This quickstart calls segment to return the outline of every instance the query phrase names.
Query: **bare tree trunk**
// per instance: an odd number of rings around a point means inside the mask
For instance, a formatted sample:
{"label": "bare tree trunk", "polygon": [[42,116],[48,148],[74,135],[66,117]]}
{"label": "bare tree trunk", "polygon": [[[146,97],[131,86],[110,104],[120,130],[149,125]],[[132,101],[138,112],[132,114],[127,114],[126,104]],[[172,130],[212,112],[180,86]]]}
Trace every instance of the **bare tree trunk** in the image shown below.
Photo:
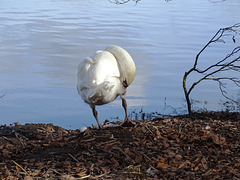
{"label": "bare tree trunk", "polygon": [[185,97],[187,104],[188,114],[192,114],[191,103],[190,101],[188,92],[186,86],[186,82],[188,74],[186,71],[183,77],[183,86]]}

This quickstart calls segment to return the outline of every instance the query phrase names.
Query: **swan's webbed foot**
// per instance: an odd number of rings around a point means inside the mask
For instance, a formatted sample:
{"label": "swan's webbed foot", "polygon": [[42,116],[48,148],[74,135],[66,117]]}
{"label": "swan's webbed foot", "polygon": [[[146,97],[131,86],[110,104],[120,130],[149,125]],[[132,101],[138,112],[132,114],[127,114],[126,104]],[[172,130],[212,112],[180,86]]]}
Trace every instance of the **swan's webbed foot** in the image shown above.
{"label": "swan's webbed foot", "polygon": [[135,123],[128,118],[126,118],[122,124],[119,126],[128,127],[133,127],[137,124]]}

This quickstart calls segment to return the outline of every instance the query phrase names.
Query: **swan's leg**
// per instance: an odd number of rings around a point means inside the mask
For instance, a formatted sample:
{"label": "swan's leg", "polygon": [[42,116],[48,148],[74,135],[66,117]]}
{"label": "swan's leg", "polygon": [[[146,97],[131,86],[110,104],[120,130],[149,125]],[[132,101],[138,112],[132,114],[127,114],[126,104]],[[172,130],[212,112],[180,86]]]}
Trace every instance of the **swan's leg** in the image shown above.
{"label": "swan's leg", "polygon": [[91,105],[93,115],[95,118],[98,124],[99,129],[102,129],[102,125],[99,123],[98,118],[98,114],[96,108],[95,110],[95,105],[93,105],[92,107]]}
{"label": "swan's leg", "polygon": [[135,122],[134,124],[129,118],[127,114],[127,103],[125,99],[126,98],[122,98],[122,105],[124,109],[125,113],[125,119],[123,123],[122,122],[121,126],[135,126]]}

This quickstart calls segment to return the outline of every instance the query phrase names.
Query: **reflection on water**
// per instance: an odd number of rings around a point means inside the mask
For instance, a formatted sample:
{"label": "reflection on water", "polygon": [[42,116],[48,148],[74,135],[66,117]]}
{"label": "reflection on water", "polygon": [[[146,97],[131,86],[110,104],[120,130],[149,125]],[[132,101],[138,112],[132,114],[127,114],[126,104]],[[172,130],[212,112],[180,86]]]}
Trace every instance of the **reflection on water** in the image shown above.
{"label": "reflection on water", "polygon": [[[22,123],[31,122],[50,122],[68,128],[78,128],[95,122],[88,105],[83,103],[76,90],[76,73],[79,61],[99,49],[103,49],[110,44],[114,44],[124,47],[132,56],[135,61],[137,68],[136,78],[128,90],[128,99],[129,111],[142,109],[147,112],[157,111],[164,115],[172,112],[172,108],[165,108],[167,103],[169,107],[182,108],[177,112],[186,113],[183,100],[184,96],[181,85],[183,73],[192,66],[195,55],[219,28],[229,26],[239,22],[240,2],[236,0],[213,3],[207,1],[190,1],[184,0],[180,2],[173,0],[169,2],[157,0],[142,0],[136,6],[132,3],[117,5],[104,1],[48,0],[44,1],[30,0],[25,1],[3,0],[0,7],[0,90],[0,94],[6,94],[0,101],[1,124],[18,121]],[[222,97],[216,84],[202,84],[193,92],[192,97],[201,100],[205,100],[209,102],[205,107],[213,110],[221,108],[217,103]],[[107,118],[123,118],[124,114],[119,98],[115,102],[98,108],[101,121]],[[202,62],[212,62],[218,53],[222,52],[220,48],[211,51]],[[238,90],[231,92],[236,94]]]}

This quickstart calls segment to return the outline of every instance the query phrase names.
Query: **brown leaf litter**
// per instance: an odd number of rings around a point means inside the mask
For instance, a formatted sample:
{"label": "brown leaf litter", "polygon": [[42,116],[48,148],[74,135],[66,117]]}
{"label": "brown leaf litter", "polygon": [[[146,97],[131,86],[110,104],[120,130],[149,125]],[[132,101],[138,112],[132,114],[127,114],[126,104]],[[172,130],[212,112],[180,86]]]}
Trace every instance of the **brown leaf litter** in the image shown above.
{"label": "brown leaf litter", "polygon": [[33,179],[240,179],[240,114],[227,112],[205,112],[188,116],[181,116],[161,118],[161,117],[146,121],[136,121],[136,127],[111,127],[104,129],[87,128],[85,132],[80,132],[80,130],[68,130],[49,124],[28,124],[22,125],[16,122],[14,126],[0,126],[0,179],[7,179],[11,180],[20,179],[32,180]]}

